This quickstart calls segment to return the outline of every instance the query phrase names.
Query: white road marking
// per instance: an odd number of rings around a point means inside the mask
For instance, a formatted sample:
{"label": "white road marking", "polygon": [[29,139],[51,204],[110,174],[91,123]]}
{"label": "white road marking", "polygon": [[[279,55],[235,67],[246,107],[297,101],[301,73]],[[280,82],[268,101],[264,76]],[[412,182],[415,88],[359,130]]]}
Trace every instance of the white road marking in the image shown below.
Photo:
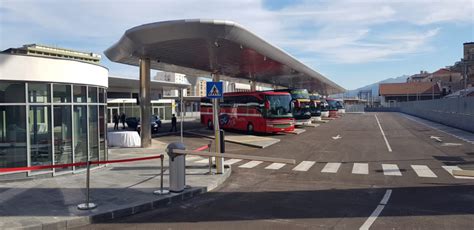
{"label": "white road marking", "polygon": [[209,158],[205,158],[207,159],[198,160],[200,161],[196,161],[193,163],[202,164],[208,164],[209,162]]}
{"label": "white road marking", "polygon": [[463,144],[459,143],[445,143],[441,144],[441,146],[460,146]]}
{"label": "white road marking", "polygon": [[264,168],[267,169],[277,170],[281,168],[287,164],[281,163],[273,163],[268,166]]}
{"label": "white road marking", "polygon": [[458,176],[453,175],[453,170],[463,170],[457,166],[442,166],[444,169],[454,177],[457,179],[474,179],[474,177]]}
{"label": "white road marking", "polygon": [[380,202],[380,203],[377,207],[368,218],[364,223],[359,229],[362,230],[368,230],[375,221],[380,214],[383,210],[386,204],[387,204],[392,192],[391,188],[390,190],[389,188]]}
{"label": "white road marking", "polygon": [[194,161],[204,159],[202,157],[196,156],[186,156],[186,161]]}
{"label": "white road marking", "polygon": [[442,142],[441,138],[436,136],[430,136],[431,139],[434,139],[438,142]]}
{"label": "white road marking", "polygon": [[339,134],[337,136],[333,137],[331,138],[335,140],[342,138]]}
{"label": "white road marking", "polygon": [[384,175],[391,176],[402,176],[402,175],[397,165],[395,164],[382,164],[382,168],[383,168]]}
{"label": "white road marking", "polygon": [[231,159],[224,161],[224,164],[227,165],[232,165],[241,161],[243,160],[240,159]]}
{"label": "white road marking", "polygon": [[437,178],[437,176],[430,170],[428,166],[424,165],[411,165],[411,166],[417,175],[420,177]]}
{"label": "white road marking", "polygon": [[297,171],[307,171],[317,162],[313,161],[302,161],[302,162],[292,169],[292,170]]}
{"label": "white road marking", "polygon": [[366,163],[354,163],[352,171],[353,174],[368,174],[368,164]]}
{"label": "white road marking", "polygon": [[252,168],[257,166],[262,163],[264,162],[261,161],[252,161],[248,162],[244,164],[239,166],[239,168]]}
{"label": "white road marking", "polygon": [[392,192],[392,190],[390,189],[388,189],[385,194],[380,203],[381,205],[385,205],[387,204]]}
{"label": "white road marking", "polygon": [[384,139],[389,152],[393,152],[392,151],[391,147],[387,139],[380,123],[378,118],[376,114],[374,115],[375,117],[379,127]]}
{"label": "white road marking", "polygon": [[342,163],[327,163],[325,167],[323,168],[321,172],[324,173],[337,173],[338,170],[341,164]]}

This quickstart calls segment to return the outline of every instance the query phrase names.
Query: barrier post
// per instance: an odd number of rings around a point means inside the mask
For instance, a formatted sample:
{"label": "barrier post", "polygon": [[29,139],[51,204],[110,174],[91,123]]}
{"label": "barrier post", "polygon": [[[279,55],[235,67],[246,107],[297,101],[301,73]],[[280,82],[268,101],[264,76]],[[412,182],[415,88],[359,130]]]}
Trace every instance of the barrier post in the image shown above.
{"label": "barrier post", "polygon": [[86,181],[86,202],[78,205],[77,208],[80,210],[90,210],[95,208],[98,206],[94,203],[91,203],[90,200],[90,169],[91,161],[88,160],[87,162]]}
{"label": "barrier post", "polygon": [[160,190],[157,190],[153,192],[154,194],[159,195],[165,195],[170,193],[169,190],[165,190],[163,189],[164,167],[164,156],[162,153],[160,158],[161,162],[160,185]]}

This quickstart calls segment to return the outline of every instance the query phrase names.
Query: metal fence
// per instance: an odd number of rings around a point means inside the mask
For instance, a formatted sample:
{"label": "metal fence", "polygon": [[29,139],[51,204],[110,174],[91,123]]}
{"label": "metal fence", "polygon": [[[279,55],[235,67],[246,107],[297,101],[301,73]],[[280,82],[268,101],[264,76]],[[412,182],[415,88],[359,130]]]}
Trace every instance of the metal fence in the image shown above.
{"label": "metal fence", "polygon": [[345,105],[345,111],[348,113],[353,113],[364,112],[365,105],[363,104],[353,104],[349,105]]}
{"label": "metal fence", "polygon": [[404,113],[416,116],[461,129],[472,132],[474,132],[474,97],[461,97],[459,98],[446,98],[433,100],[417,101],[403,102],[399,103],[399,110]]}

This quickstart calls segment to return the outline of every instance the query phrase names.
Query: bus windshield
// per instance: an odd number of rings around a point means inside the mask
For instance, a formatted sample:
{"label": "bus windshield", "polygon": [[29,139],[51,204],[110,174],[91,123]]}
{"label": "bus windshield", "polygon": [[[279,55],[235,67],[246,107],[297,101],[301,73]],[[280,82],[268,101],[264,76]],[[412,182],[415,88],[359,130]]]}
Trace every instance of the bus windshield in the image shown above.
{"label": "bus windshield", "polygon": [[332,110],[336,110],[338,109],[337,105],[337,101],[333,100],[327,100],[328,106],[329,104],[329,109]]}
{"label": "bus windshield", "polygon": [[305,89],[294,89],[296,90],[291,90],[290,92],[291,94],[293,99],[309,99],[309,94],[307,90]]}
{"label": "bus windshield", "polygon": [[267,95],[265,99],[269,102],[270,108],[266,110],[266,117],[273,118],[292,117],[292,113],[290,105],[292,100],[290,95]]}

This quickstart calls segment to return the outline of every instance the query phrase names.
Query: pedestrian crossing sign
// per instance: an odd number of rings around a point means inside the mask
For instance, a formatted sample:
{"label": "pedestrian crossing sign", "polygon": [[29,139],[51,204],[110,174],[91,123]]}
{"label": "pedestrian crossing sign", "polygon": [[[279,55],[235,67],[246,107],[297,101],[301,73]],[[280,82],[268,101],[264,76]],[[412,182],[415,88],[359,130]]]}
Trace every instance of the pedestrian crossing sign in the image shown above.
{"label": "pedestrian crossing sign", "polygon": [[223,96],[223,86],[222,82],[207,82],[206,84],[207,98],[222,98]]}

